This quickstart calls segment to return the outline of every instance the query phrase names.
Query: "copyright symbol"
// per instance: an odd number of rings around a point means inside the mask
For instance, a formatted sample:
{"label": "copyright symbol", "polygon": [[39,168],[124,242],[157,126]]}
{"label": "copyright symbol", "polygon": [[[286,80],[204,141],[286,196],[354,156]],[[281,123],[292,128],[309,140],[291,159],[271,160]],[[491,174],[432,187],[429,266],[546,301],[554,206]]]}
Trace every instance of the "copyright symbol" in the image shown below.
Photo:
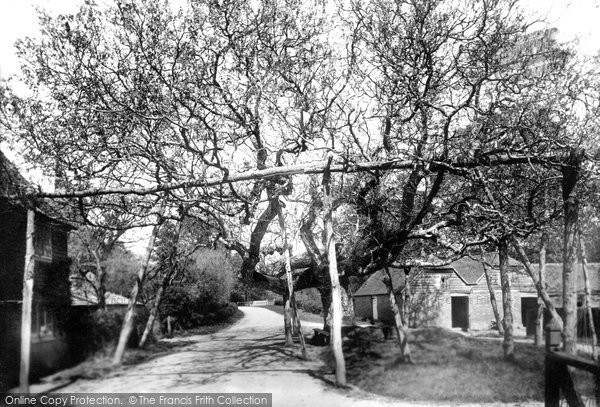
{"label": "copyright symbol", "polygon": [[137,397],[135,396],[130,396],[129,399],[129,403],[132,404],[136,404],[137,400]]}

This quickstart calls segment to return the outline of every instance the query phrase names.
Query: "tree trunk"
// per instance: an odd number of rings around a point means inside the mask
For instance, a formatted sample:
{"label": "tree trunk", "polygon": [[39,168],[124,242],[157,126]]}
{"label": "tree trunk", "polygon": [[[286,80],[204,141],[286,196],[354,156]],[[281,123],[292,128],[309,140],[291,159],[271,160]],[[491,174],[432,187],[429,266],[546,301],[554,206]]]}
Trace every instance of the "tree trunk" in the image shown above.
{"label": "tree trunk", "polygon": [[304,335],[302,329],[301,323],[296,302],[294,297],[292,297],[292,310],[293,314],[294,328],[298,335],[300,340],[302,355],[303,359],[308,359],[308,355],[307,353]]}
{"label": "tree trunk", "polygon": [[142,348],[144,347],[151,332],[152,331],[155,320],[162,297],[163,293],[165,290],[165,284],[163,279],[163,283],[157,291],[153,305],[149,315],[141,340],[140,338],[139,347]]}
{"label": "tree trunk", "polygon": [[291,300],[289,296],[289,292],[283,293],[284,309],[284,322],[285,344],[287,346],[293,346],[293,329],[292,322],[293,316],[291,306]]}
{"label": "tree trunk", "polygon": [[106,274],[105,270],[102,266],[102,263],[98,254],[96,250],[92,250],[91,248],[88,248],[89,252],[91,252],[93,257],[96,264],[96,272],[97,280],[96,289],[98,305],[101,310],[106,310],[106,290],[105,286]]}
{"label": "tree trunk", "polygon": [[[402,326],[408,326],[409,320],[408,320],[410,312],[409,308],[410,294],[411,290],[409,278],[409,272],[406,272],[406,268],[404,271],[405,275],[405,286],[402,292],[402,304],[400,317],[401,317]],[[394,303],[396,303],[396,299],[394,297]]]}
{"label": "tree trunk", "polygon": [[519,260],[524,266],[525,270],[533,281],[539,296],[542,300],[546,308],[550,313],[554,322],[558,325],[558,327],[562,330],[564,326],[563,321],[559,314],[558,314],[554,305],[545,288],[539,278],[522,246],[514,236],[510,236],[510,241],[514,248],[518,256]]}
{"label": "tree trunk", "polygon": [[484,263],[483,267],[487,285],[488,287],[492,309],[498,330],[500,335],[504,335],[504,329],[501,317],[498,308],[492,279],[488,268]]}
{"label": "tree trunk", "polygon": [[127,310],[122,325],[118,343],[113,360],[113,364],[117,365],[121,363],[123,358],[126,346],[134,326],[134,322],[136,310],[136,305],[139,293],[141,292],[151,257],[159,227],[154,225],[147,247],[145,257],[142,264],[139,269],[137,277],[130,295]]}
{"label": "tree trunk", "polygon": [[342,304],[343,316],[352,319],[354,316],[354,309],[352,299],[349,294],[347,289],[346,289],[342,286],[340,290],[341,292],[341,298]]}
{"label": "tree trunk", "polygon": [[[541,285],[545,287],[546,263],[547,246],[548,244],[549,238],[547,230],[543,230],[540,241],[539,258],[539,280]],[[543,330],[544,303],[538,293],[538,307],[535,325],[535,337],[534,342],[536,346],[544,346]]]}
{"label": "tree trunk", "polygon": [[354,300],[353,302],[354,297],[352,291],[348,285],[346,288],[343,288],[347,298],[348,298],[349,308],[346,314],[350,319],[352,325],[355,325],[356,317],[354,305]]}
{"label": "tree trunk", "polygon": [[330,316],[331,316],[330,310],[331,306],[331,292],[330,287],[325,287],[323,288],[319,288],[320,296],[321,296],[323,319],[323,329],[329,331],[331,326],[331,320]]}
{"label": "tree trunk", "polygon": [[19,391],[23,393],[29,393],[29,387],[30,363],[31,351],[31,332],[32,312],[33,292],[35,268],[35,249],[34,244],[35,222],[35,211],[31,209],[27,209],[27,214],[25,258],[23,281],[21,327],[21,343],[19,387]]}
{"label": "tree trunk", "polygon": [[509,271],[508,266],[508,245],[506,240],[502,239],[498,244],[499,263],[502,293],[503,312],[504,340],[503,344],[504,356],[505,360],[514,360],[514,348],[513,325],[512,302]]}
{"label": "tree trunk", "polygon": [[[291,331],[295,330],[298,335],[300,340],[303,358],[307,357],[304,337],[302,332],[300,319],[299,317],[295,300],[294,287],[291,263],[291,247],[288,246],[287,231],[285,225],[285,221],[281,210],[281,206],[278,204],[277,211],[277,215],[284,246],[284,252],[286,276],[288,289],[289,303],[291,306],[291,310],[293,322]],[[289,345],[288,341],[287,328],[286,326],[286,345]],[[287,313],[287,309],[288,301],[286,301],[286,315]],[[287,323],[287,317],[285,322]],[[293,346],[293,341],[291,343]]]}
{"label": "tree trunk", "polygon": [[391,274],[388,267],[384,267],[389,280],[386,283],[388,290],[388,296],[394,315],[394,325],[401,350],[401,355],[404,362],[412,363],[410,348],[408,342],[408,331],[401,314],[400,307],[398,306],[394,292],[393,282]]}
{"label": "tree trunk", "polygon": [[167,316],[167,335],[170,337],[172,337],[172,332],[171,315]]}
{"label": "tree trunk", "polygon": [[576,281],[577,257],[577,237],[578,209],[579,203],[576,191],[576,185],[578,180],[581,167],[581,162],[583,158],[583,150],[579,149],[573,149],[567,161],[562,168],[562,190],[564,211],[563,262],[563,302],[564,318],[563,343],[564,351],[570,353],[574,353],[577,339],[577,304]]}
{"label": "tree trunk", "polygon": [[157,291],[153,305],[145,327],[144,332],[140,340],[139,345],[140,349],[144,347],[149,336],[152,331],[153,327],[162,299],[164,293],[171,283],[176,277],[178,268],[177,265],[177,246],[179,239],[184,218],[183,215],[177,223],[174,241],[167,261],[168,267],[166,272]]}
{"label": "tree trunk", "polygon": [[592,297],[587,266],[587,259],[585,243],[582,237],[583,236],[581,228],[579,225],[578,232],[578,239],[581,258],[581,262],[584,280],[585,298],[585,309],[587,318],[589,322],[590,331],[592,343],[592,356],[594,360],[598,360],[598,341],[593,317],[592,306],[592,302],[591,304]]}
{"label": "tree trunk", "polygon": [[[331,344],[335,360],[336,367],[335,372],[335,381],[337,386],[346,386],[346,369],[342,346],[341,326],[342,324],[342,311],[340,287],[337,264],[335,236],[333,232],[332,205],[332,200],[330,186],[331,173],[327,169],[323,175],[323,190],[324,228],[326,240],[326,248],[328,255],[328,266],[331,285],[331,297],[332,309],[331,328],[330,332],[331,338]],[[328,162],[331,163],[331,157]]]}

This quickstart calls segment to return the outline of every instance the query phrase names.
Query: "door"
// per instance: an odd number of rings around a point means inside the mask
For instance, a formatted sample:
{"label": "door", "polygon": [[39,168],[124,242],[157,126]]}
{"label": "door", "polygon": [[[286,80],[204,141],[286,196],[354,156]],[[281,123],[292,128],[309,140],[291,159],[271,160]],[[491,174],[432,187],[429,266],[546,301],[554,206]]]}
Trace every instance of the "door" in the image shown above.
{"label": "door", "polygon": [[469,296],[455,296],[451,298],[451,303],[452,325],[453,329],[455,327],[465,329],[469,328]]}
{"label": "door", "polygon": [[527,335],[535,335],[535,320],[537,316],[538,304],[537,297],[521,297],[521,325],[527,328]]}
{"label": "door", "polygon": [[371,297],[372,313],[372,317],[373,321],[377,321],[378,319],[378,307],[377,296],[373,296]]}

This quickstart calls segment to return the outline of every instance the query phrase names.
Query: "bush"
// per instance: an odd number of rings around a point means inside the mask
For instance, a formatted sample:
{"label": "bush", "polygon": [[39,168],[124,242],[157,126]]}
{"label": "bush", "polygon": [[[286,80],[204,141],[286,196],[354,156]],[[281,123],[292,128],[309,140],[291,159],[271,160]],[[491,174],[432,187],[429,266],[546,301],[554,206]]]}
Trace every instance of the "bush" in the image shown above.
{"label": "bush", "polygon": [[223,322],[228,320],[235,315],[238,309],[237,305],[233,303],[228,303],[228,304],[218,310],[216,314],[217,318],[219,322]]}
{"label": "bush", "polygon": [[299,291],[295,294],[297,306],[301,309],[307,312],[315,314],[322,314],[322,303],[320,294],[317,289],[312,288]]}
{"label": "bush", "polygon": [[234,315],[238,308],[232,309],[228,302],[232,296],[232,291],[235,275],[231,260],[226,252],[218,250],[210,250],[206,249],[199,252],[185,267],[185,279],[181,284],[169,287],[165,292],[160,308],[160,314],[163,328],[166,324],[166,317],[171,316],[174,321],[174,327],[182,329],[189,329],[205,325],[210,325],[224,321]]}
{"label": "bush", "polygon": [[[70,313],[67,327],[72,353],[75,358],[80,360],[92,354],[108,347],[114,346],[118,340],[124,316],[125,309],[113,310],[102,310],[100,309],[93,311],[86,309],[82,309]],[[134,322],[134,327],[127,346],[131,348],[137,347],[139,340],[139,332],[143,331],[146,319],[143,315],[139,315]]]}

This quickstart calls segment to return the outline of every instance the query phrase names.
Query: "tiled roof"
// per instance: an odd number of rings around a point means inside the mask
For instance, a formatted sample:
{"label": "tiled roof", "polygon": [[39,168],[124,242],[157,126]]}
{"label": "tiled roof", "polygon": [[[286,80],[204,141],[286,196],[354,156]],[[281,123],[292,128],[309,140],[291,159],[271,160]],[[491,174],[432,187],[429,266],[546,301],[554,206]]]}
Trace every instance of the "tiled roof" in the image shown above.
{"label": "tiled roof", "polygon": [[[484,274],[483,262],[496,268],[499,266],[499,257],[497,253],[487,253],[482,255],[480,259],[474,256],[472,257],[464,257],[453,262],[447,266],[429,268],[432,270],[436,269],[439,270],[451,268],[467,285],[473,285],[477,284]],[[514,259],[509,257],[508,267],[519,267],[520,263]]]}
{"label": "tiled roof", "polygon": [[31,185],[20,173],[15,165],[0,151],[0,195],[4,196],[21,194]]}
{"label": "tiled roof", "polygon": [[[387,294],[388,290],[384,280],[388,276],[384,269],[380,269],[372,275],[369,278],[354,294],[354,296],[366,296]],[[392,278],[392,282],[395,290],[403,288],[405,284],[405,274],[403,269],[395,268],[389,268]]]}
{"label": "tiled roof", "polygon": [[[0,197],[6,198],[16,196],[18,197],[35,188],[33,184],[26,180],[20,173],[17,167],[0,151]],[[31,207],[35,207],[36,212],[40,213],[49,219],[64,226],[74,229],[74,225],[61,218],[62,208],[58,202],[44,199],[32,200],[24,198]],[[14,205],[23,206],[23,201],[19,198],[12,200]]]}
{"label": "tiled roof", "polygon": [[[562,293],[563,271],[563,263],[546,263],[546,274],[545,279],[548,291],[556,293]],[[588,263],[587,266],[588,276],[590,284],[591,290],[596,291],[600,291],[600,263]],[[576,283],[577,290],[581,292],[584,290],[584,282],[582,269],[579,263],[575,272],[577,280]],[[535,270],[539,269],[539,264],[532,264]]]}
{"label": "tiled roof", "polygon": [[[454,272],[467,285],[476,285],[485,274],[482,261],[496,268],[499,266],[497,253],[487,253],[482,256],[480,261],[477,257],[464,257],[445,266],[423,267],[419,269],[415,269],[411,274],[411,278],[415,276],[420,272],[442,272]],[[383,280],[386,276],[385,271],[382,269],[373,274],[360,288],[354,295],[356,296],[375,295],[387,294],[387,288]],[[394,288],[399,288],[404,287],[404,273],[402,269],[390,268],[393,278]],[[509,267],[513,268],[521,266],[519,262],[509,257]]]}

